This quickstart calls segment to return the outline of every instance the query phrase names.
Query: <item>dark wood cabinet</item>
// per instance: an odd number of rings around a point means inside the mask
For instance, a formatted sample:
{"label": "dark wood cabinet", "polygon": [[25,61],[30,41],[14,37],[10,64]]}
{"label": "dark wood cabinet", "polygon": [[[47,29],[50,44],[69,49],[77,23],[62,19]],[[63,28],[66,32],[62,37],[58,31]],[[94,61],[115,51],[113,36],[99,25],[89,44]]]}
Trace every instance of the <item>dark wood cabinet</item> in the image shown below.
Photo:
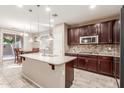
{"label": "dark wood cabinet", "polygon": [[85,36],[94,36],[98,34],[99,26],[95,24],[92,25],[80,27],[80,36],[79,34],[80,37]]}
{"label": "dark wood cabinet", "polygon": [[105,43],[103,44],[108,43],[112,43],[112,21],[107,21],[109,22],[102,22],[100,25],[100,30],[98,34],[99,34],[99,43],[102,43],[100,44]]}
{"label": "dark wood cabinet", "polygon": [[77,68],[83,69],[87,69],[87,63],[86,65],[87,61],[86,57],[78,57],[78,63]]}
{"label": "dark wood cabinet", "polygon": [[90,55],[76,54],[66,53],[66,56],[74,56],[78,58],[75,60],[73,60],[74,68],[81,69],[97,73],[111,76],[119,78],[120,73],[119,70],[119,64],[120,58],[118,57],[101,56],[94,55]]}
{"label": "dark wood cabinet", "polygon": [[120,43],[120,21],[118,20],[114,20],[113,23],[113,43]]}
{"label": "dark wood cabinet", "polygon": [[90,71],[97,72],[98,68],[98,65],[97,56],[87,55],[88,56],[84,55],[79,55],[78,60],[78,68],[83,69],[89,70]]}
{"label": "dark wood cabinet", "polygon": [[80,29],[78,28],[72,28],[68,29],[68,44],[70,45],[79,44],[79,35]]}
{"label": "dark wood cabinet", "polygon": [[69,28],[68,33],[68,44],[72,45],[77,44],[78,46],[79,42],[80,37],[87,36],[93,36],[98,35],[99,41],[98,40],[99,44],[109,44],[116,43],[120,43],[120,24],[119,20],[116,19],[116,20],[107,21],[95,24],[93,24],[85,26],[73,28]]}
{"label": "dark wood cabinet", "polygon": [[98,68],[98,72],[102,74],[111,75],[112,77],[113,73],[113,57],[111,57],[99,56],[98,59],[98,66],[99,64]]}
{"label": "dark wood cabinet", "polygon": [[118,68],[120,68],[119,64],[120,66],[119,62],[120,64],[120,58],[119,57],[115,57],[114,60],[113,68],[113,72],[115,77],[118,78],[120,77],[120,69]]}
{"label": "dark wood cabinet", "polygon": [[88,36],[94,36],[98,35],[98,33],[100,30],[100,25],[98,24],[92,24],[94,25],[89,25],[88,28]]}
{"label": "dark wood cabinet", "polygon": [[75,60],[71,61],[67,63],[66,62],[65,68],[66,69],[65,72],[66,70],[65,74],[66,72],[65,76],[66,80],[65,78],[65,87],[68,88],[72,85],[74,78],[74,70],[73,65],[74,61]]}
{"label": "dark wood cabinet", "polygon": [[70,46],[73,42],[73,29],[68,29],[68,43]]}
{"label": "dark wood cabinet", "polygon": [[89,56],[87,60],[87,70],[95,72],[98,72],[98,57],[96,56]]}
{"label": "dark wood cabinet", "polygon": [[84,27],[80,27],[80,30],[79,37],[86,36],[90,35],[88,33],[88,26],[82,26]]}

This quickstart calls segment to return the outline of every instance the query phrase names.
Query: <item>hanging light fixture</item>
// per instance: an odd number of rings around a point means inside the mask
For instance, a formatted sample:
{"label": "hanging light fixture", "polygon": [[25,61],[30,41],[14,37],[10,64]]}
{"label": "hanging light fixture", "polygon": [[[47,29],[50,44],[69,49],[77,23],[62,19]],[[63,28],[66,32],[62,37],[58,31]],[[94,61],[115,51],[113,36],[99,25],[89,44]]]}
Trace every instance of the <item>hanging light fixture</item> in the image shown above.
{"label": "hanging light fixture", "polygon": [[[32,43],[33,41],[32,37],[30,37],[29,42]],[[30,33],[31,31],[31,21],[30,23]],[[30,14],[32,11],[30,8],[29,10]]]}
{"label": "hanging light fixture", "polygon": [[[37,26],[38,32],[39,34],[39,9],[40,5],[37,5],[38,10],[37,17],[37,25],[38,27]],[[40,42],[40,36],[37,36],[36,39],[37,42]]]}
{"label": "hanging light fixture", "polygon": [[[51,19],[51,11],[50,6],[49,8],[47,5],[46,10],[49,14],[49,35],[48,39],[49,41],[53,40],[52,32],[51,27],[52,25],[52,27],[54,26],[50,23],[52,22],[53,24],[54,21],[55,20]],[[48,12],[48,10],[49,10],[49,11]]]}

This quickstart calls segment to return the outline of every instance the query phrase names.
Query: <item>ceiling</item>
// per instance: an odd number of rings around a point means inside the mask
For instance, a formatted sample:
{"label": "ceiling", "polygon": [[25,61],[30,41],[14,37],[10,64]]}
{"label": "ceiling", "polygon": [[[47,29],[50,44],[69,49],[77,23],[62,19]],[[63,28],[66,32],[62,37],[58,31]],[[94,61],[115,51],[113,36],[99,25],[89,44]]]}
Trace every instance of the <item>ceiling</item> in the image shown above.
{"label": "ceiling", "polygon": [[[51,14],[53,14],[55,13],[59,15],[53,19],[55,20],[54,24],[66,23],[70,25],[76,24],[89,21],[92,20],[101,18],[109,16],[116,14],[119,14],[120,10],[122,6],[120,5],[97,5],[94,9],[90,9],[89,6],[90,5],[52,5],[48,7],[50,7],[52,11],[51,10]],[[0,5],[0,27],[6,28],[10,28],[17,29],[20,31],[34,32],[34,33],[38,31],[37,19],[38,17],[38,10],[37,6],[33,5],[34,6],[29,5],[25,5],[22,7],[21,8],[15,5]],[[49,17],[49,13],[45,11],[46,6],[45,5],[41,5],[39,9],[39,21],[40,25],[39,27],[40,31],[44,31],[48,30]],[[31,12],[27,11],[30,9],[34,10]]]}

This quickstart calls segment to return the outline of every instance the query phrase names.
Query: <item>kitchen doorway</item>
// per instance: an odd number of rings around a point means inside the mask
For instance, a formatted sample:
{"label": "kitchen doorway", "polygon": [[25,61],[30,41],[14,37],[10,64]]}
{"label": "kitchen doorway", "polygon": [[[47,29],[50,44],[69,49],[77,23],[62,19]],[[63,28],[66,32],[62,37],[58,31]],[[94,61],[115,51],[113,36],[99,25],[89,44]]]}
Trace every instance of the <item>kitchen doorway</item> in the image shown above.
{"label": "kitchen doorway", "polygon": [[14,60],[15,59],[14,48],[22,48],[23,46],[23,36],[19,35],[11,34],[7,33],[3,33],[3,61]]}

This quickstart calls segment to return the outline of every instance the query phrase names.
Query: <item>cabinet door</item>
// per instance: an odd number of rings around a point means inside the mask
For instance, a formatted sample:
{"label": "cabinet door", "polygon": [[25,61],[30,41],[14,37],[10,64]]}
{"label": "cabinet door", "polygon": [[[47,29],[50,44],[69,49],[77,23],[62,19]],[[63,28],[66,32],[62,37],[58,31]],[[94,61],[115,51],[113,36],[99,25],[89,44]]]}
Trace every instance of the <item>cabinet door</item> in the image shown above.
{"label": "cabinet door", "polygon": [[73,38],[74,42],[73,40],[74,44],[79,44],[79,35],[80,29],[79,28],[75,28],[74,30],[73,28],[73,36],[74,40]]}
{"label": "cabinet door", "polygon": [[110,22],[104,22],[100,24],[101,26],[101,28],[99,34],[99,43],[112,43],[112,21],[108,21]]}
{"label": "cabinet door", "polygon": [[98,62],[97,58],[88,58],[87,61],[87,68],[90,72],[91,71],[97,72],[98,70]]}
{"label": "cabinet door", "polygon": [[114,76],[116,76],[118,79],[120,75],[120,68],[119,64],[120,62],[120,58],[114,58],[113,70]]}
{"label": "cabinet door", "polygon": [[84,36],[88,36],[89,35],[88,32],[88,26],[83,26],[85,27],[81,27],[80,30],[80,36],[79,34],[80,37]]}
{"label": "cabinet door", "polygon": [[93,36],[98,35],[98,31],[100,30],[99,27],[99,25],[96,24],[88,26],[88,34],[89,36]]}
{"label": "cabinet door", "polygon": [[86,61],[87,63],[87,61],[85,57],[78,57],[78,68],[85,69],[87,69]]}
{"label": "cabinet door", "polygon": [[68,29],[68,43],[69,45],[73,44],[73,29]]}
{"label": "cabinet door", "polygon": [[106,56],[105,58],[104,56],[105,59],[100,58],[98,59],[99,69],[99,73],[105,74],[108,75],[113,75],[112,66],[113,66],[113,62],[111,61],[114,61],[110,58],[108,61]]}
{"label": "cabinet door", "polygon": [[65,69],[65,87],[68,88],[72,85],[74,78],[74,72],[73,63],[75,62],[71,61],[67,63],[66,62]]}
{"label": "cabinet door", "polygon": [[120,21],[119,20],[115,20],[114,22],[113,20],[113,43],[120,43]]}
{"label": "cabinet door", "polygon": [[80,29],[78,28],[72,28],[68,30],[68,44],[70,45],[75,44],[79,44],[79,33]]}

